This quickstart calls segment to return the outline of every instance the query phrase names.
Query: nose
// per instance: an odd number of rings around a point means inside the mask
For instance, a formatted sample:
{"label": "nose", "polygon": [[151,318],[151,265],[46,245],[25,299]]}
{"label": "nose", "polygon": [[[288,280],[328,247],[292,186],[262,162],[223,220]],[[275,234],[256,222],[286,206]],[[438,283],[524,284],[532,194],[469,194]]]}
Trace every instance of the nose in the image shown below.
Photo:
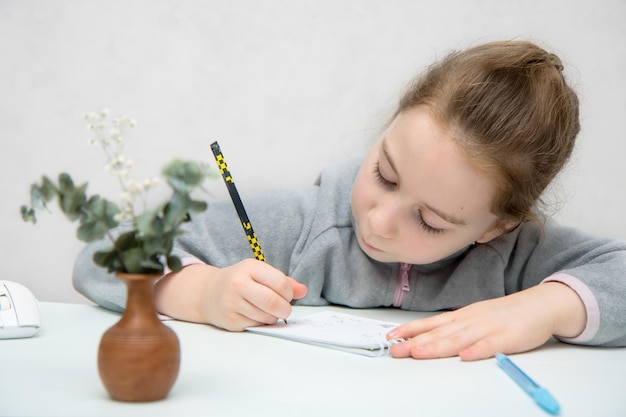
{"label": "nose", "polygon": [[371,232],[381,237],[390,238],[396,234],[397,230],[397,224],[399,215],[398,204],[397,202],[391,199],[387,199],[379,202],[371,208],[368,214]]}

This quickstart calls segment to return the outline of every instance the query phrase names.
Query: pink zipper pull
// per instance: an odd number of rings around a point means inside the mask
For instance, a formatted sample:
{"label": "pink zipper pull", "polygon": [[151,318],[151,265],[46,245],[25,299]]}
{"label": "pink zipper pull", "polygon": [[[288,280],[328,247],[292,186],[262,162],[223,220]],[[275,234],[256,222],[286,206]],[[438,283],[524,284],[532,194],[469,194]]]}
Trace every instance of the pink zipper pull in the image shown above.
{"label": "pink zipper pull", "polygon": [[395,307],[401,307],[404,300],[406,293],[410,292],[409,273],[412,265],[407,263],[400,263],[399,273],[398,276],[392,304]]}
{"label": "pink zipper pull", "polygon": [[405,263],[400,263],[401,277],[401,287],[402,291],[406,292],[410,292],[409,273],[411,268],[411,264]]}

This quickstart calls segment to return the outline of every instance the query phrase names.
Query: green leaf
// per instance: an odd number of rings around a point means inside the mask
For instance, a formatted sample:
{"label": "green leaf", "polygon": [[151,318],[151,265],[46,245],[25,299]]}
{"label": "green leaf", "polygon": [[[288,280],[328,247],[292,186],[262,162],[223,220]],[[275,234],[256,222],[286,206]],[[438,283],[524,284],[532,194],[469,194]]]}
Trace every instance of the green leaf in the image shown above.
{"label": "green leaf", "polygon": [[122,252],[127,250],[133,247],[138,246],[138,241],[136,237],[137,231],[133,230],[122,234],[115,240],[115,247],[117,251]]}
{"label": "green leaf", "polygon": [[75,187],[71,177],[67,174],[63,173],[59,175],[59,204],[63,212],[70,221],[74,221],[80,217],[82,213],[81,209],[86,200],[86,192],[87,184],[83,184],[77,187]]}
{"label": "green leaf", "polygon": [[35,184],[32,184],[31,187],[30,192],[31,206],[36,209],[45,208],[47,199],[46,201],[42,188]]}
{"label": "green leaf", "polygon": [[120,213],[119,207],[113,202],[100,197],[99,194],[91,197],[87,203],[85,208],[91,216],[104,224],[108,230],[118,226],[118,221],[114,219],[116,215]]}
{"label": "green leaf", "polygon": [[103,199],[97,195],[91,197],[82,207],[80,222],[80,226],[77,230],[77,236],[81,241],[89,242],[100,239],[106,234],[106,231],[116,227],[119,223],[113,218],[119,212],[119,208],[115,204]]}
{"label": "green leaf", "polygon": [[164,269],[163,265],[159,262],[158,262],[157,258],[144,258],[141,265],[143,269],[143,273],[162,273]]}
{"label": "green leaf", "polygon": [[41,181],[41,185],[33,184],[32,183],[30,192],[31,202],[31,206],[36,209],[41,208],[45,208],[47,202],[51,200],[59,194],[59,190],[54,184],[47,176],[43,176]]}
{"label": "green leaf", "polygon": [[78,228],[76,234],[78,239],[85,242],[90,242],[102,239],[105,235],[105,228],[102,227],[100,223],[94,220],[82,222]]}
{"label": "green leaf", "polygon": [[164,214],[163,220],[164,232],[170,232],[174,230],[183,222],[186,217],[190,199],[188,197],[177,192],[174,192],[169,202],[165,206],[163,210]]}
{"label": "green leaf", "polygon": [[59,190],[53,182],[45,175],[42,179],[40,190],[44,200],[49,201],[59,194]]}
{"label": "green leaf", "polygon": [[122,253],[122,260],[124,267],[127,272],[134,273],[143,273],[143,269],[142,264],[144,260],[143,255],[143,251],[139,248],[132,248]]}
{"label": "green leaf", "polygon": [[192,200],[191,202],[190,200],[189,211],[191,212],[195,212],[197,213],[205,211],[207,209],[208,205],[206,202],[197,200]]}
{"label": "green leaf", "polygon": [[27,222],[31,222],[35,225],[37,221],[34,209],[30,208],[30,210],[27,206],[23,205],[20,209],[21,214],[23,221]]}
{"label": "green leaf", "polygon": [[156,211],[145,211],[137,220],[137,228],[140,233],[147,236],[159,236],[163,234],[164,228],[163,222]]}
{"label": "green leaf", "polygon": [[120,211],[119,207],[114,203],[95,195],[91,197],[83,207],[83,212],[86,219],[96,221],[100,223],[103,229],[111,229],[115,227],[119,224],[115,217]]}
{"label": "green leaf", "polygon": [[94,263],[98,265],[107,268],[108,272],[124,271],[122,262],[119,258],[119,253],[112,248],[112,249],[104,251],[99,251],[93,254],[93,259]]}
{"label": "green leaf", "polygon": [[138,248],[132,248],[121,254],[123,261],[124,271],[131,273],[163,273],[163,266],[158,260],[158,256],[148,256],[141,250],[143,249],[136,247]]}
{"label": "green leaf", "polygon": [[175,190],[182,193],[188,193],[203,182],[206,175],[204,171],[200,165],[191,161],[181,161],[177,159],[165,166],[162,173],[169,185]]}
{"label": "green leaf", "polygon": [[171,255],[167,257],[167,262],[168,266],[172,271],[177,272],[181,270],[182,268],[182,263],[180,259],[176,256]]}
{"label": "green leaf", "polygon": [[64,193],[62,192],[66,192],[75,188],[73,180],[69,174],[65,173],[62,173],[58,175],[59,188],[59,192]]}
{"label": "green leaf", "polygon": [[171,248],[171,243],[168,242],[167,236],[163,236],[153,237],[149,236],[144,238],[143,245],[143,252],[150,256],[164,254],[168,253]]}

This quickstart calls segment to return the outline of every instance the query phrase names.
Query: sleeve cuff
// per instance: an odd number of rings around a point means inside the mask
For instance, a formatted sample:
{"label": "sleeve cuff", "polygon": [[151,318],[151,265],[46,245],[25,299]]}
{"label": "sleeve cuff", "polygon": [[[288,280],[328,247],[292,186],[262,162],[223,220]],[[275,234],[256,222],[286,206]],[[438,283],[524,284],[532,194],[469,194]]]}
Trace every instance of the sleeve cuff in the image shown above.
{"label": "sleeve cuff", "polygon": [[[203,264],[203,262],[196,258],[191,256],[189,257],[185,257],[181,259],[181,263],[183,268],[190,265],[197,264]],[[173,271],[166,266],[162,278],[164,277]]]}
{"label": "sleeve cuff", "polygon": [[586,311],[587,320],[585,328],[578,336],[572,338],[558,337],[558,339],[568,343],[579,344],[583,344],[591,341],[598,331],[600,323],[600,311],[598,303],[592,291],[580,280],[566,273],[556,273],[544,279],[541,283],[550,282],[559,282],[566,285],[576,292],[584,304]]}

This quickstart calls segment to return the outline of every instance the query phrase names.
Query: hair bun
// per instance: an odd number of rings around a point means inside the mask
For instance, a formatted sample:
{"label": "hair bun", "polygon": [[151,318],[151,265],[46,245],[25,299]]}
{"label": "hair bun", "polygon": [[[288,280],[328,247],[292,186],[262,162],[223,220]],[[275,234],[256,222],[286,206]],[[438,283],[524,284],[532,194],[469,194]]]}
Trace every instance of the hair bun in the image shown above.
{"label": "hair bun", "polygon": [[550,53],[548,56],[548,60],[547,58],[548,63],[552,64],[557,70],[562,71],[563,71],[564,68],[562,62],[559,57],[554,54]]}

